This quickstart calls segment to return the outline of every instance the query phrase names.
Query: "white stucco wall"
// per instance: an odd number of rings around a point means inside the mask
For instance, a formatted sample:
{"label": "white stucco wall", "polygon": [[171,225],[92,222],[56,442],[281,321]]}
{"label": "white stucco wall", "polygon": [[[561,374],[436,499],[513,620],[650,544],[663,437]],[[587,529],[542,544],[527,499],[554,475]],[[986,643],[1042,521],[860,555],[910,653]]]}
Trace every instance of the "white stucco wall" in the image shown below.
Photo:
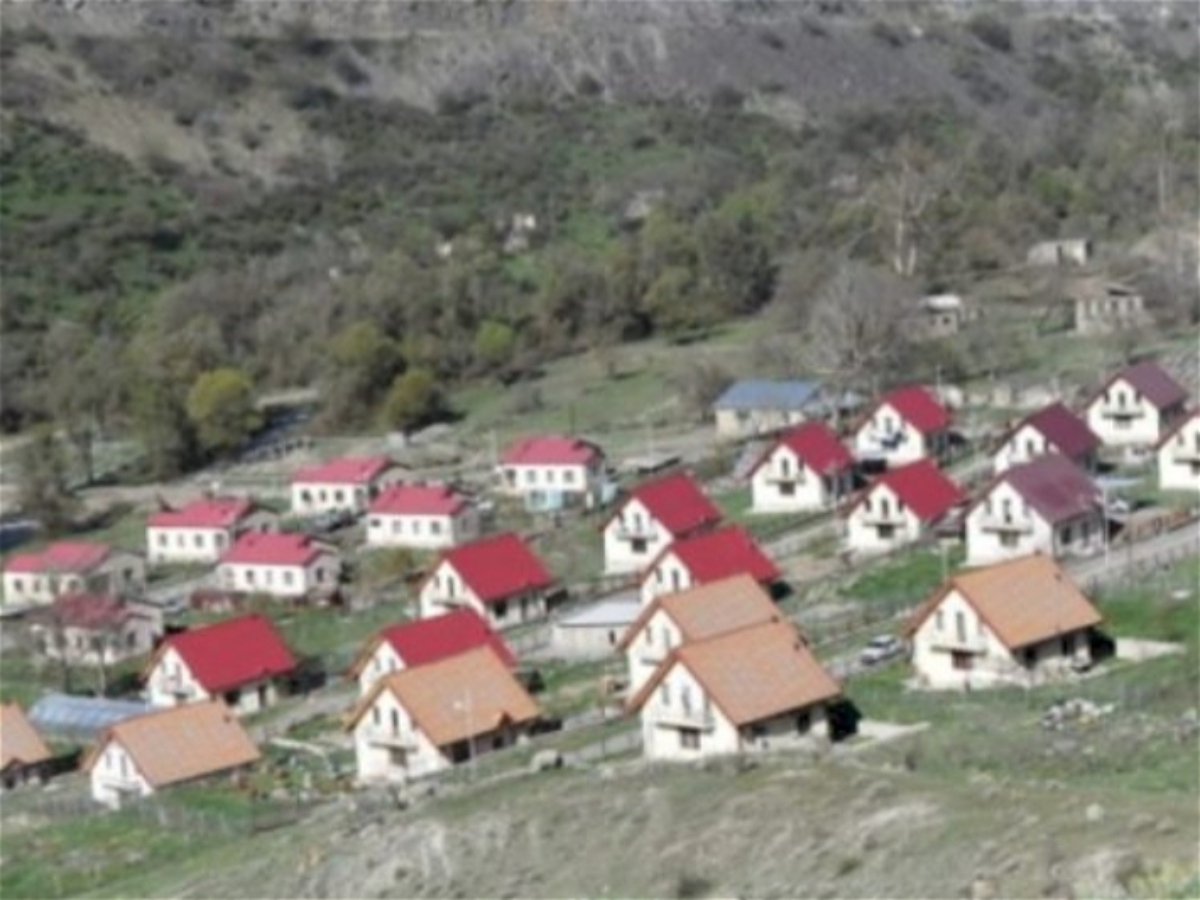
{"label": "white stucco wall", "polygon": [[[147,679],[146,688],[147,699],[155,706],[168,707],[204,701],[214,698],[197,681],[185,662],[174,648],[170,647],[164,652]],[[256,713],[276,703],[279,698],[278,688],[271,679],[263,679],[243,684],[236,689],[217,696],[238,716]]]}
{"label": "white stucco wall", "polygon": [[603,479],[603,462],[598,460],[591,465],[578,464],[572,465],[504,465],[500,467],[500,483],[502,492],[509,495],[520,496],[538,491],[553,491],[582,498],[586,495],[596,497]]}
{"label": "white stucco wall", "polygon": [[352,484],[340,483],[293,482],[291,486],[291,507],[294,514],[310,515],[333,510],[343,510],[359,513],[365,512],[371,501],[386,487],[401,481],[403,473],[399,466],[387,469],[369,483]]}
{"label": "white stucco wall", "polygon": [[693,586],[692,574],[675,555],[672,551],[668,551],[651,570],[647,571],[640,586],[640,595],[643,605],[650,603],[656,597],[663,594],[674,593],[685,590]]}
{"label": "white stucco wall", "polygon": [[404,662],[389,643],[382,641],[376,648],[364,666],[358,677],[359,690],[360,696],[365,696],[380,677],[405,668]]}
{"label": "white stucco wall", "polygon": [[[874,554],[885,553],[915,542],[921,535],[921,522],[907,506],[901,511],[899,507],[899,499],[891,489],[883,484],[878,484],[869,491],[870,510],[865,500],[856,507],[847,518],[847,548],[858,554]],[[888,522],[896,525],[890,537],[881,536],[877,518],[885,500],[889,513]]]}
{"label": "white stucco wall", "polygon": [[[1122,379],[1118,379],[1107,389],[1108,399],[1102,394],[1096,397],[1087,407],[1086,414],[1088,425],[1107,447],[1145,447],[1153,445],[1159,440],[1161,426],[1159,412],[1147,399],[1138,396],[1134,388]],[[1113,411],[1135,411],[1140,414],[1131,418],[1127,416],[1113,416]]]}
{"label": "white stucco wall", "polygon": [[[849,476],[845,474],[836,479],[818,476],[811,468],[802,465],[795,452],[784,445],[775,448],[751,478],[752,511],[766,513],[789,513],[828,508],[835,500],[835,495],[844,496],[849,490]],[[784,492],[780,478],[792,480],[793,493],[789,495]]]}
{"label": "white stucco wall", "polygon": [[[692,760],[718,754],[733,753],[740,749],[738,731],[707,698],[699,683],[683,665],[675,663],[640,711],[643,739],[643,754],[649,760]],[[709,725],[701,725],[699,718],[693,725],[674,719],[682,712],[685,690],[697,717],[701,717],[707,707]],[[695,747],[683,747],[680,728],[699,731]]]}
{"label": "white stucco wall", "polygon": [[[674,537],[654,519],[642,503],[637,498],[630,498],[604,528],[605,571],[610,574],[621,574],[638,572],[649,566],[672,541]],[[630,538],[636,535],[644,536],[644,549],[639,552],[634,552],[634,543]]]}
{"label": "white stucco wall", "polygon": [[157,527],[151,526],[147,528],[147,553],[149,564],[154,565],[169,563],[215,563],[241,533],[255,531],[274,531],[277,527],[277,515],[265,510],[258,510],[243,519],[234,528],[201,528]]}
{"label": "white stucco wall", "polygon": [[[1038,551],[1054,557],[1072,554],[1087,555],[1103,547],[1104,535],[1102,516],[1099,511],[1055,526],[1048,524],[1007,482],[999,482],[966,517],[966,535],[967,565],[981,565],[1022,556]],[[1006,501],[1012,521],[1029,529],[1024,531],[1002,532],[986,528],[987,521],[1003,519]],[[1012,536],[1007,545],[1003,536],[1006,532]],[[992,512],[987,512],[990,499]]]}
{"label": "white stucco wall", "polygon": [[458,515],[400,515],[381,513],[372,514],[367,518],[366,542],[369,547],[408,547],[418,549],[441,549],[451,547],[477,539],[480,534],[479,516],[477,510],[466,506]]}
{"label": "white stucco wall", "polygon": [[1177,490],[1200,491],[1200,419],[1193,418],[1183,425],[1158,451],[1158,460],[1160,488],[1164,490]]}
{"label": "white stucco wall", "polygon": [[632,696],[645,684],[672,649],[682,644],[682,634],[670,616],[662,610],[658,610],[650,618],[642,629],[633,639],[626,649],[625,653],[629,676],[628,696]]}
{"label": "white stucco wall", "polygon": [[[854,436],[854,447],[857,456],[878,455],[892,468],[918,460],[934,453],[945,439],[943,433],[929,436],[930,441],[917,429],[902,418],[890,404],[884,403],[878,407],[868,420],[860,425]],[[903,438],[894,448],[884,447],[882,441],[883,436],[897,432],[903,433]]]}
{"label": "white stucco wall", "polygon": [[93,800],[115,809],[119,807],[123,797],[131,798],[149,796],[154,789],[137,768],[133,759],[117,741],[110,740],[90,772],[90,787]]}
{"label": "white stucco wall", "polygon": [[50,603],[58,596],[75,592],[88,591],[129,596],[142,594],[146,583],[146,564],[143,558],[135,554],[122,551],[114,551],[96,567],[85,573],[4,573],[3,580],[5,603]]}
{"label": "white stucco wall", "polygon": [[720,409],[715,412],[716,434],[723,438],[733,438],[757,435],[781,429],[804,422],[807,418],[803,412],[794,410],[776,410],[772,409],[744,410]]}
{"label": "white stucco wall", "polygon": [[336,587],[340,568],[340,561],[333,553],[322,553],[306,566],[286,566],[232,563],[223,563],[218,568],[218,581],[225,590],[249,593],[261,593],[281,597],[295,597],[302,596],[311,590]]}

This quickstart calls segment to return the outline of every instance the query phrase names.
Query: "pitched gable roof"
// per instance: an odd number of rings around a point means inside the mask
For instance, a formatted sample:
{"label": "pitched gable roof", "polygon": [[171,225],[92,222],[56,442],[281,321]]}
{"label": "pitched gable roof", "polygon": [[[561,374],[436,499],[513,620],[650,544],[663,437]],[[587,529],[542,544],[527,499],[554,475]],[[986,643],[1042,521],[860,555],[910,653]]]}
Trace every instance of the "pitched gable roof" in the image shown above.
{"label": "pitched gable roof", "polygon": [[1187,391],[1154,361],[1144,361],[1128,367],[1110,377],[1089,401],[1088,406],[1104,394],[1106,390],[1119,380],[1123,380],[1159,410],[1187,400]]}
{"label": "pitched gable roof", "polygon": [[1026,417],[1005,436],[1003,443],[1006,443],[1022,429],[1027,426],[1035,429],[1054,447],[1061,453],[1071,459],[1079,459],[1096,450],[1101,444],[1100,439],[1093,433],[1084,420],[1071,411],[1060,402],[1055,402]]}
{"label": "pitched gable roof", "polygon": [[59,541],[49,545],[41,551],[14,555],[5,566],[4,572],[17,573],[44,574],[64,573],[82,574],[92,570],[103,562],[113,551],[108,545],[79,541]]}
{"label": "pitched gable roof", "polygon": [[752,410],[779,410],[802,411],[813,405],[820,397],[821,388],[817,382],[802,380],[780,381],[758,380],[735,381],[713,404],[713,409]]}
{"label": "pitched gable roof", "polygon": [[757,462],[749,474],[753,475],[781,446],[790,449],[804,466],[822,475],[841,472],[853,466],[854,458],[832,430],[822,422],[815,421],[802,424],[783,433]]}
{"label": "pitched gable roof", "polygon": [[1101,505],[1101,492],[1092,479],[1066,458],[1058,454],[1049,454],[1010,468],[998,476],[981,494],[975,506],[984,501],[998,483],[1007,483],[1044,519],[1052,525],[1097,511]]}
{"label": "pitched gable roof", "polygon": [[404,515],[437,516],[455,515],[467,505],[467,499],[445,485],[395,485],[385,489],[369,506],[369,512],[378,515]]}
{"label": "pitched gable roof", "polygon": [[93,630],[114,627],[132,618],[150,618],[148,612],[136,609],[122,598],[110,595],[78,592],[58,596],[49,606],[36,610],[31,614],[34,620],[48,620],[65,627]]}
{"label": "pitched gable roof", "polygon": [[387,642],[407,667],[424,665],[480,647],[489,647],[507,668],[515,667],[516,659],[502,637],[492,630],[485,620],[470,608],[461,608],[444,614],[389,626],[370,639],[350,669],[351,676],[357,676],[380,645]]}
{"label": "pitched gable roof", "polygon": [[879,477],[873,485],[861,494],[855,506],[862,502],[879,486],[887,486],[922,522],[929,523],[935,521],[948,513],[952,508],[966,500],[962,490],[929,459],[921,459],[914,462],[889,470]]}
{"label": "pitched gable roof", "polygon": [[384,455],[361,457],[349,456],[332,459],[323,463],[298,469],[292,476],[292,483],[331,484],[359,485],[368,483],[396,464],[392,459]]}
{"label": "pitched gable roof", "polygon": [[897,414],[923,434],[939,431],[949,426],[951,418],[948,410],[925,388],[917,385],[911,385],[893,389],[881,397],[871,409],[867,416],[868,420],[880,408],[886,404],[895,410]]}
{"label": "pitched gable roof", "polygon": [[663,611],[679,629],[685,640],[698,640],[747,626],[782,619],[781,614],[768,594],[750,574],[741,573],[676,593],[660,595],[651,602],[642,607],[637,618],[625,632],[617,645],[617,650],[626,650],[659,610]]}
{"label": "pitched gable roof", "polygon": [[678,472],[643,483],[633,489],[628,497],[617,509],[609,520],[616,517],[630,501],[636,499],[659,524],[673,536],[677,538],[718,523],[722,518],[721,513],[690,476],[682,472]]}
{"label": "pitched gable roof", "polygon": [[175,649],[197,682],[209,693],[219,693],[255,681],[284,674],[293,670],[297,664],[286,644],[269,620],[258,614],[250,614],[195,628],[168,636],[159,646],[145,669],[146,676],[155,668],[168,649]]}
{"label": "pitched gable roof", "polygon": [[597,446],[589,442],[575,438],[556,435],[549,435],[522,439],[515,442],[506,449],[501,459],[503,465],[587,465],[600,456],[601,452]]}
{"label": "pitched gable roof", "polygon": [[921,605],[905,627],[905,633],[911,637],[952,591],[956,591],[972,606],[991,630],[1006,647],[1012,650],[1053,638],[1057,635],[1098,625],[1103,618],[1068,575],[1049,557],[1039,553],[958,573]]}
{"label": "pitched gable roof", "polygon": [[731,525],[677,541],[669,545],[646,571],[643,580],[653,577],[653,572],[668,555],[673,555],[689,572],[694,582],[704,584],[740,574],[747,574],[760,582],[771,582],[780,578],[780,572],[774,563],[740,526]]}
{"label": "pitched gable roof", "polygon": [[253,511],[255,505],[247,498],[221,497],[219,498],[202,498],[177,509],[162,510],[149,516],[147,523],[149,527],[160,528],[231,528]]}
{"label": "pitched gable roof", "polygon": [[1186,415],[1180,417],[1160,439],[1156,445],[1156,449],[1160,449],[1175,437],[1185,426],[1194,421],[1200,421],[1200,405],[1189,411]]}
{"label": "pitched gable roof", "polygon": [[541,561],[519,536],[507,531],[444,551],[437,566],[432,567],[430,578],[444,562],[449,564],[482,603],[494,603],[519,594],[550,587],[555,582]]}
{"label": "pitched gable roof", "polygon": [[489,648],[480,647],[439,661],[398,671],[380,679],[349,716],[347,727],[352,728],[373,705],[383,691],[390,691],[422,732],[439,748],[465,739],[490,732],[505,724],[519,724],[531,722],[541,714],[537,705],[508,669]]}
{"label": "pitched gable roof", "polygon": [[51,759],[51,753],[40,736],[29,721],[21,707],[15,703],[0,704],[0,771],[6,770],[12,765],[32,765]]}
{"label": "pitched gable roof", "polygon": [[313,540],[310,536],[298,533],[266,532],[248,532],[239,536],[231,546],[220,557],[220,564],[290,566],[305,566],[322,554],[333,554],[333,550]]}
{"label": "pitched gable roof", "polygon": [[629,710],[639,710],[674,666],[683,665],[693,676],[713,703],[733,725],[740,727],[836,698],[841,694],[840,684],[819,664],[790,622],[771,622],[729,632],[704,640],[687,643],[675,649],[629,703]]}
{"label": "pitched gable roof", "polygon": [[110,741],[115,741],[128,753],[140,774],[155,788],[201,777],[252,763],[260,758],[259,751],[231,711],[220,701],[213,700],[167,708],[119,722],[105,731],[84,763],[83,768],[89,771],[95,766]]}

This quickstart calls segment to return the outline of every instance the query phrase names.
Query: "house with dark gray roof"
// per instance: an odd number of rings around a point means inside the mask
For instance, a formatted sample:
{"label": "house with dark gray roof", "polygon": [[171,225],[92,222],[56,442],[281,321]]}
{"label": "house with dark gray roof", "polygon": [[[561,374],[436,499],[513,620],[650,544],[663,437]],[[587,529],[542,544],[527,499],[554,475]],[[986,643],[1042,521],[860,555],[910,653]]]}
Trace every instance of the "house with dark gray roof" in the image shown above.
{"label": "house with dark gray roof", "polygon": [[1024,418],[1005,434],[993,456],[993,471],[1000,473],[1015,465],[1022,464],[1049,453],[1058,453],[1085,470],[1094,468],[1097,453],[1101,442],[1084,421],[1060,402],[1055,402]]}
{"label": "house with dark gray roof", "polygon": [[1186,389],[1154,361],[1143,361],[1127,368],[1109,378],[1086,404],[1086,416],[1089,427],[1108,447],[1153,447],[1186,415],[1188,398]]}

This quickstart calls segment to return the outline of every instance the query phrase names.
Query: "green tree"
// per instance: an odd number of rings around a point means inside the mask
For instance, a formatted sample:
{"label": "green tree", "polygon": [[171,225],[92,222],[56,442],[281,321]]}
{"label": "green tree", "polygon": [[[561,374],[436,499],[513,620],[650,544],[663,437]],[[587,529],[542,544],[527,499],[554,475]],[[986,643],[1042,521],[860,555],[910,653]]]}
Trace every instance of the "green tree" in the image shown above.
{"label": "green tree", "polygon": [[510,325],[492,320],[484,320],[476,333],[473,344],[473,353],[476,359],[490,367],[502,366],[511,361],[513,351],[515,344],[515,333]]}
{"label": "green tree", "polygon": [[412,368],[396,379],[389,392],[382,409],[383,420],[388,427],[397,427],[406,431],[431,421],[446,411],[446,399],[433,372],[424,368]]}
{"label": "green tree", "polygon": [[254,405],[253,387],[248,377],[240,369],[222,368],[202,373],[197,379],[188,394],[186,402],[187,415],[196,430],[197,437],[202,447],[210,452],[221,453],[233,450],[254,432],[261,425],[261,417]]}
{"label": "green tree", "polygon": [[325,379],[325,406],[333,420],[344,422],[360,422],[376,406],[404,364],[398,345],[373,323],[368,321],[360,321],[351,324],[339,331],[332,340]]}
{"label": "green tree", "polygon": [[52,534],[64,531],[72,522],[80,505],[70,486],[69,465],[61,442],[50,428],[44,427],[36,431],[29,442],[17,454],[17,469],[19,473],[19,504],[25,514],[40,521],[45,529]]}

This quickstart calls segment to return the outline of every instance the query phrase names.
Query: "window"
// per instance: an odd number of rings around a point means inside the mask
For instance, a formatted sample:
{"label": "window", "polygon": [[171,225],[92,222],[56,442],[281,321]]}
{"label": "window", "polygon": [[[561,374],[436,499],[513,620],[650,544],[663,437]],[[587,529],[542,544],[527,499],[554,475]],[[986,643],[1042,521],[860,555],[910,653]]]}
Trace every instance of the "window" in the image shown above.
{"label": "window", "polygon": [[393,733],[399,732],[400,728],[400,718],[398,709],[393,708],[391,711],[391,726]]}
{"label": "window", "polygon": [[527,484],[531,484],[535,483],[536,479],[536,471],[532,469],[526,469],[525,472],[525,480]]}
{"label": "window", "polygon": [[692,704],[690,686],[684,685],[681,689],[680,702],[684,713],[687,714],[692,711]]}
{"label": "window", "polygon": [[377,725],[381,724],[381,711],[378,705],[372,707],[372,718],[373,724]]}
{"label": "window", "polygon": [[940,608],[935,611],[935,626],[938,631],[944,631],[944,611]]}
{"label": "window", "polygon": [[413,518],[412,523],[412,533],[415,535],[419,535],[421,532],[421,520]]}
{"label": "window", "polygon": [[1005,548],[1016,548],[1019,544],[1018,535],[1010,532],[1002,532],[999,536],[1000,545]]}
{"label": "window", "polygon": [[864,501],[864,508],[866,512],[870,513],[872,510],[872,499],[869,494]]}
{"label": "window", "polygon": [[781,457],[779,460],[779,471],[782,476],[787,477],[790,473],[790,460],[786,457]]}
{"label": "window", "polygon": [[265,570],[265,584],[269,586],[273,584],[273,578],[274,572],[270,569]]}
{"label": "window", "polygon": [[14,579],[12,583],[14,591],[18,593],[24,593],[24,584],[23,579]]}
{"label": "window", "polygon": [[572,469],[568,469],[563,472],[563,481],[567,484],[574,484],[576,480],[576,472]]}
{"label": "window", "polygon": [[198,534],[194,536],[194,544],[196,548],[203,548],[205,543],[204,536],[203,534]]}
{"label": "window", "polygon": [[429,530],[431,534],[436,536],[442,534],[442,522],[435,520],[431,520],[429,523]]}
{"label": "window", "polygon": [[176,543],[177,547],[182,548],[186,547],[186,536],[182,534],[177,535]]}
{"label": "window", "polygon": [[663,571],[661,567],[660,567],[655,570],[655,578],[656,584],[661,585],[664,580]]}
{"label": "window", "polygon": [[246,583],[251,585],[255,584],[255,571],[252,569],[248,569],[244,571],[244,575]]}
{"label": "window", "polygon": [[1063,635],[1060,641],[1060,648],[1062,656],[1074,656],[1076,649],[1076,642],[1074,634]]}
{"label": "window", "polygon": [[796,487],[795,482],[789,481],[779,483],[779,492],[781,496],[794,496],[796,492]]}
{"label": "window", "polygon": [[555,474],[556,474],[554,469],[547,469],[545,475],[545,480],[547,484],[553,484],[555,481]]}
{"label": "window", "polygon": [[377,517],[369,519],[368,525],[370,529],[378,529],[382,527],[382,519]]}
{"label": "window", "polygon": [[290,587],[293,583],[294,577],[293,572],[289,570],[285,570],[282,574],[282,578],[284,585]]}
{"label": "window", "polygon": [[955,613],[956,634],[959,641],[966,641],[966,621],[964,613],[960,611]]}
{"label": "window", "polygon": [[679,730],[680,749],[699,749],[700,745],[700,733],[699,729],[683,728]]}
{"label": "window", "polygon": [[663,706],[671,706],[670,690],[670,686],[668,682],[664,681],[660,687],[660,701]]}
{"label": "window", "polygon": [[880,502],[880,511],[882,516],[887,517],[889,514],[890,508],[890,504],[888,498],[882,498]]}
{"label": "window", "polygon": [[345,495],[342,490],[338,490],[334,492],[334,498],[335,502],[339,503],[343,503]]}
{"label": "window", "polygon": [[506,617],[508,612],[508,602],[503,600],[494,604],[492,608],[494,617],[501,620]]}
{"label": "window", "polygon": [[808,732],[811,727],[812,721],[811,712],[807,710],[798,714],[796,718],[796,729],[799,734],[804,734]]}
{"label": "window", "polygon": [[392,520],[392,530],[393,534],[400,534],[402,531],[403,520],[397,517]]}
{"label": "window", "polygon": [[167,547],[169,543],[168,536],[160,532],[157,536],[157,543],[159,547]]}
{"label": "window", "polygon": [[1119,430],[1129,430],[1132,426],[1131,420],[1121,418],[1115,420],[1115,427]]}
{"label": "window", "polygon": [[660,627],[660,637],[663,648],[669,650],[671,645],[670,634],[669,629],[664,625]]}
{"label": "window", "polygon": [[643,554],[647,552],[648,546],[646,539],[641,538],[636,538],[631,541],[631,552],[637,554]]}
{"label": "window", "polygon": [[896,530],[895,525],[886,524],[877,526],[877,536],[879,540],[889,541],[894,539]]}
{"label": "window", "polygon": [[327,501],[328,497],[326,490],[320,490],[318,493],[318,497],[319,501],[323,503]]}
{"label": "window", "polygon": [[972,667],[972,655],[963,651],[953,651],[951,654],[951,662],[953,670],[964,671],[969,671]]}

